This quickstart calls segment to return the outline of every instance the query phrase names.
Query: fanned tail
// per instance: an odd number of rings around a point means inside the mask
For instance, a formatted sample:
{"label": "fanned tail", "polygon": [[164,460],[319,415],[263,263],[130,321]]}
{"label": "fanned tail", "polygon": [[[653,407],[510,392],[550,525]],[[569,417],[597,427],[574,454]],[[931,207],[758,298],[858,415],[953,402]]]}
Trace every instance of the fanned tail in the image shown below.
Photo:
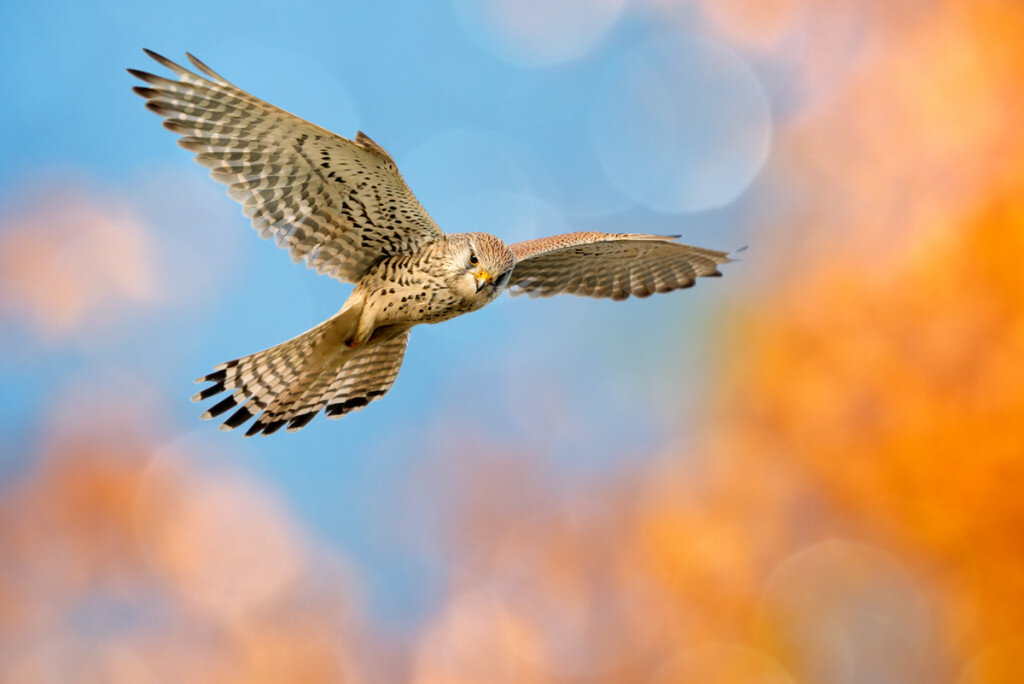
{"label": "fanned tail", "polygon": [[[212,384],[194,395],[191,401],[198,402],[223,393],[229,393],[201,415],[202,419],[210,419],[235,409],[221,426],[222,430],[235,429],[270,408],[301,395],[311,382],[309,375],[318,375],[328,368],[340,369],[353,353],[343,342],[354,333],[362,307],[348,305],[336,315],[296,337],[266,350],[217,365],[212,373],[197,379],[197,383],[207,382]],[[279,429],[288,421],[276,420],[270,423],[264,420],[260,430],[269,434]]]}
{"label": "fanned tail", "polygon": [[403,361],[410,332],[407,330],[392,339],[375,344],[350,360],[342,372],[334,378],[327,392],[326,416],[331,419],[337,419],[351,412],[361,410],[371,402],[385,395],[396,380]]}
{"label": "fanned tail", "polygon": [[345,361],[311,369],[291,391],[268,407],[247,432],[247,436],[277,429],[286,422],[288,432],[301,429],[326,407],[327,418],[339,418],[350,412],[360,410],[374,400],[383,396],[394,384],[404,358],[409,333],[406,329],[396,336],[371,341],[359,349],[346,351]]}
{"label": "fanned tail", "polygon": [[325,408],[329,418],[337,418],[362,408],[385,394],[395,382],[403,360],[409,334],[408,330],[389,330],[356,349],[349,349],[344,343],[355,324],[340,318],[344,310],[339,315],[287,342],[264,351],[218,366],[215,372],[198,380],[214,383],[195,395],[192,400],[197,401],[228,391],[232,393],[202,415],[206,420],[238,407],[221,426],[222,431],[233,429],[256,417],[245,435],[270,434],[284,427],[291,432],[302,428]]}

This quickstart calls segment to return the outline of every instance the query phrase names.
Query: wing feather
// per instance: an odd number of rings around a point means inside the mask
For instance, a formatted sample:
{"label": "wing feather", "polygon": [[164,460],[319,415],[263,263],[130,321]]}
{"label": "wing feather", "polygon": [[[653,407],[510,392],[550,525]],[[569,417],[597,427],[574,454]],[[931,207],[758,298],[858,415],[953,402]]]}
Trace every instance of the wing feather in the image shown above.
{"label": "wing feather", "polygon": [[666,292],[692,286],[697,277],[721,275],[717,267],[732,260],[727,253],[674,242],[675,236],[578,232],[517,243],[510,246],[517,260],[510,279],[510,290],[513,295],[525,294],[544,297],[564,293],[600,298],[624,299],[630,296],[646,297],[657,292]]}
{"label": "wing feather", "polygon": [[310,267],[344,281],[356,282],[372,264],[387,256],[413,252],[426,244],[442,238],[443,234],[406,185],[390,155],[361,131],[351,141],[273,106],[236,87],[191,54],[186,54],[199,74],[147,49],[145,53],[179,77],[175,80],[133,69],[127,71],[149,85],[133,89],[147,100],[146,106],[164,118],[164,126],[181,136],[178,144],[196,154],[196,158],[242,207],[261,237],[273,239],[297,261],[305,260]]}

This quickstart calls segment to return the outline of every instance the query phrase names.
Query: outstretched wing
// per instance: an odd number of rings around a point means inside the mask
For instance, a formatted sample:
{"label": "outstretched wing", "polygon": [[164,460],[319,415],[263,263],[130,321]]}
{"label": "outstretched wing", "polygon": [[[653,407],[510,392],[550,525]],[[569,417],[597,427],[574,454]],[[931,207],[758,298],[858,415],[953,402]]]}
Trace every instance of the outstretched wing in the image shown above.
{"label": "outstretched wing", "polygon": [[273,236],[278,244],[290,251],[294,261],[305,260],[310,267],[344,281],[356,282],[373,263],[388,255],[410,253],[444,235],[410,191],[387,152],[360,131],[353,142],[273,106],[234,86],[190,54],[189,59],[202,76],[146,49],[146,54],[175,73],[177,81],[134,69],[127,70],[150,85],[133,89],[148,100],[145,106],[164,117],[164,127],[182,135],[179,145],[196,153],[196,161],[210,169],[212,178],[228,186],[228,194],[243,205],[243,210],[264,239]]}
{"label": "outstretched wing", "polygon": [[561,293],[620,300],[630,296],[645,297],[657,292],[665,292],[692,286],[696,278],[702,276],[720,276],[717,266],[731,261],[727,253],[673,242],[675,236],[576,232],[517,243],[510,246],[517,260],[510,279],[510,290],[512,295],[549,296]]}

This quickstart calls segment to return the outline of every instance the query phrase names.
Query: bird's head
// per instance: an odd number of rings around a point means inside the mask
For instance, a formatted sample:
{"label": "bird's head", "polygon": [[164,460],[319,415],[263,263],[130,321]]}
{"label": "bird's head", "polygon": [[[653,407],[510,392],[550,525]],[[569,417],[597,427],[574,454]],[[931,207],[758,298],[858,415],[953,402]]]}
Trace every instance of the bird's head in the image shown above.
{"label": "bird's head", "polygon": [[495,236],[485,233],[450,234],[448,252],[450,263],[448,282],[450,287],[464,300],[481,306],[494,298],[507,286],[515,260],[514,256],[508,246]]}

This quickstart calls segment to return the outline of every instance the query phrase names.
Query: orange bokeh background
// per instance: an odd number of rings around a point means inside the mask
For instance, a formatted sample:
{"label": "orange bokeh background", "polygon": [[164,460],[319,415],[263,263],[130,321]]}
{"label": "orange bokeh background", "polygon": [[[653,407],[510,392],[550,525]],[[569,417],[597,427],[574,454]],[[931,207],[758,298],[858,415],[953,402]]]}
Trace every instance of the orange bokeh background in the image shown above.
{"label": "orange bokeh background", "polygon": [[[1024,271],[1016,252],[1024,245],[1024,5],[1015,0],[907,2],[700,0],[708,31],[794,76],[794,110],[775,123],[775,145],[759,191],[775,199],[750,229],[752,283],[716,319],[713,383],[700,392],[712,408],[700,428],[636,467],[566,493],[542,474],[558,455],[464,449],[441,453],[408,476],[407,489],[422,499],[425,482],[464,482],[441,512],[448,535],[436,542],[455,570],[441,608],[409,639],[379,634],[363,611],[358,580],[341,557],[307,534],[271,489],[234,469],[195,465],[212,457],[199,444],[164,441],[154,405],[109,397],[102,421],[65,421],[83,399],[72,394],[41,422],[28,469],[0,495],[0,678],[9,681],[307,681],[522,682],[1024,682]],[[66,336],[97,302],[115,296],[145,301],[153,287],[143,274],[102,266],[94,275],[62,270],[56,291],[36,287],[31,230],[3,234],[0,316],[28,316],[44,337]],[[24,292],[59,298],[61,306],[25,305]],[[633,3],[672,19],[672,2]],[[135,235],[131,218],[125,215],[108,229]]]}

